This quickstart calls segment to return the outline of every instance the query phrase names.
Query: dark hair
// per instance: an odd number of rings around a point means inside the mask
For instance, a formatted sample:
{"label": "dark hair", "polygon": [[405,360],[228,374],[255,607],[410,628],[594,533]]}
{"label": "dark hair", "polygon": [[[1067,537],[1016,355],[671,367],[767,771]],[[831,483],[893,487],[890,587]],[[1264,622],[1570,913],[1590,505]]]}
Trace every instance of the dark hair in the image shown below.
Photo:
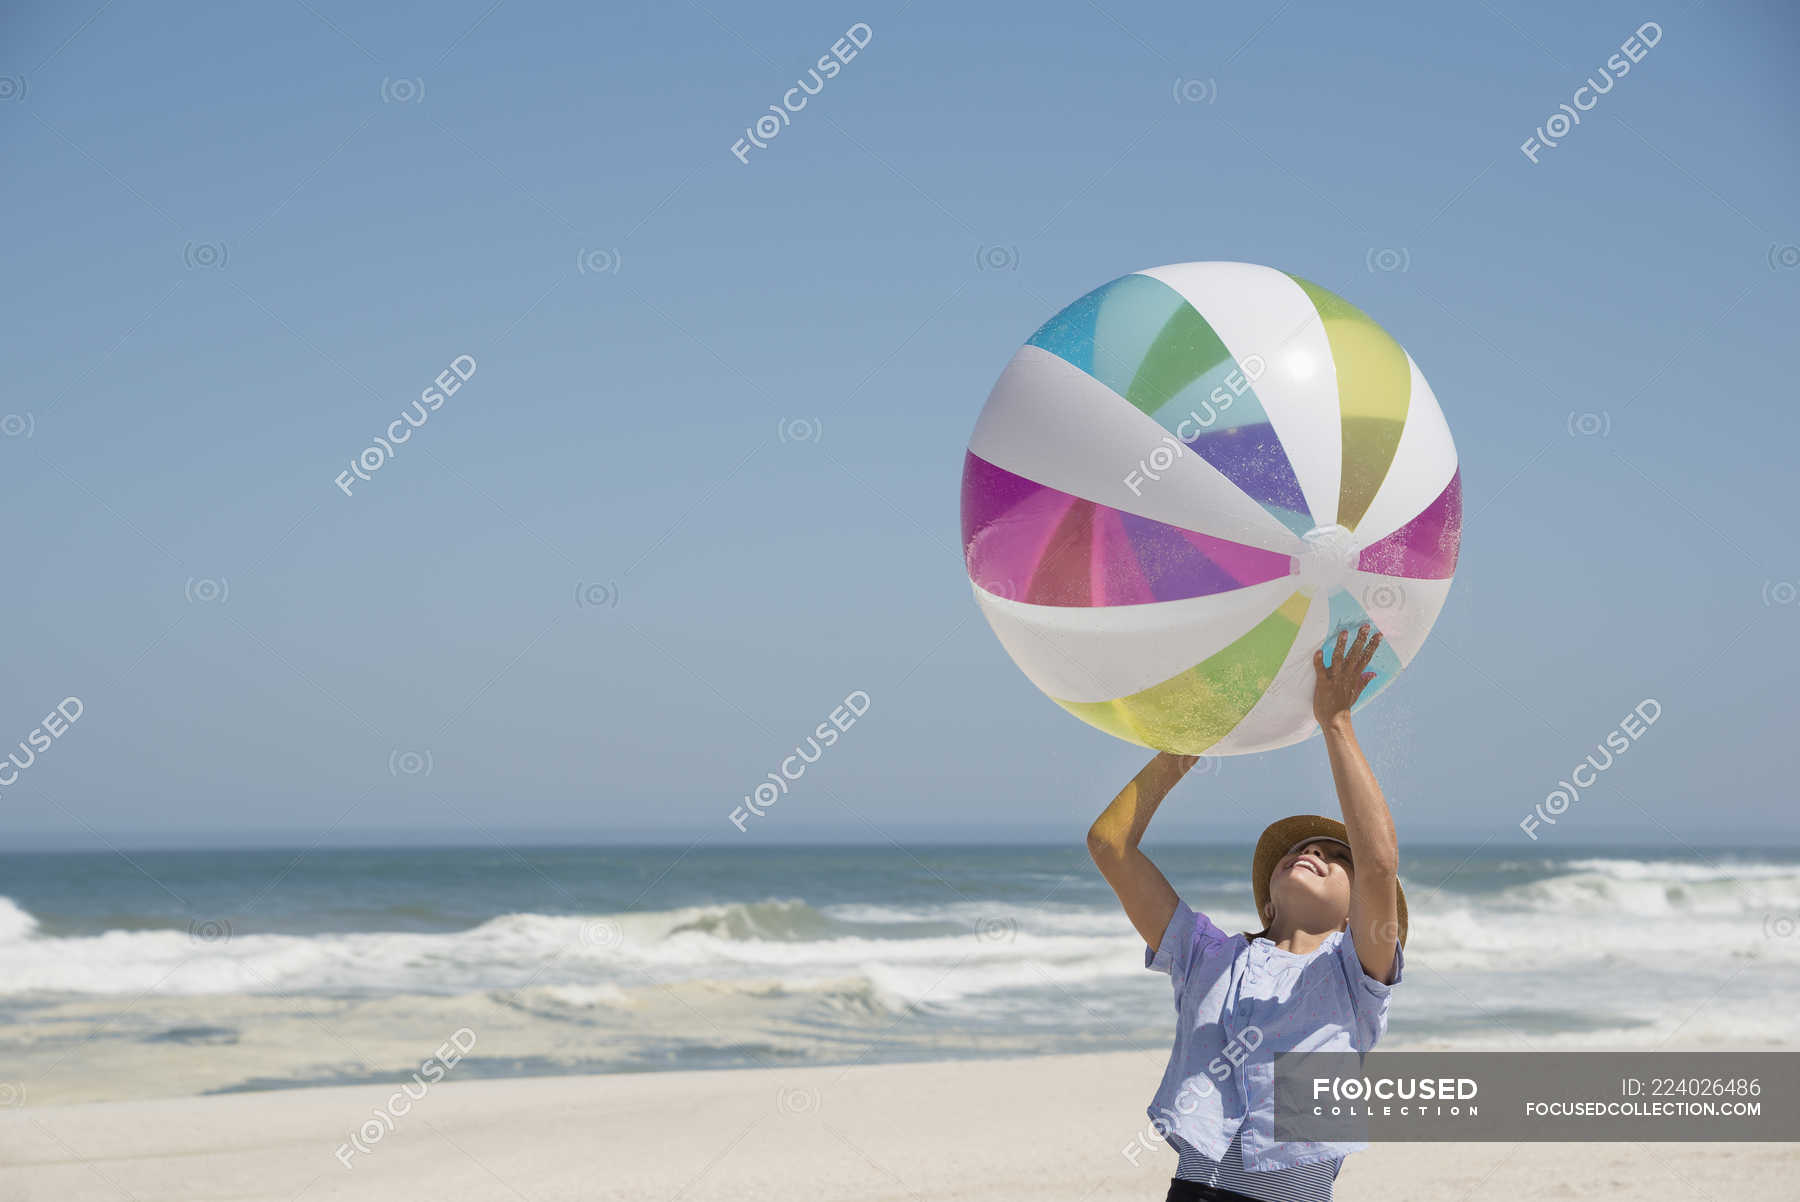
{"label": "dark hair", "polygon": [[1258,931],[1254,933],[1244,932],[1244,936],[1247,943],[1252,943],[1258,938],[1271,938],[1269,924],[1265,922],[1265,925]]}

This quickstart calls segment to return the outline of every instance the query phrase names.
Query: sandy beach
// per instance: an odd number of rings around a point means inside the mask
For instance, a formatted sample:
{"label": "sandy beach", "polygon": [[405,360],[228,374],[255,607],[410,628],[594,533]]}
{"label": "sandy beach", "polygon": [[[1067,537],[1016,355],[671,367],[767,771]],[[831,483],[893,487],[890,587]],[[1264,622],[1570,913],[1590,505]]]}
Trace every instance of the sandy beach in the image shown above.
{"label": "sandy beach", "polygon": [[[1164,1146],[1126,1155],[1144,1129],[1143,1106],[1163,1063],[1162,1053],[1142,1052],[783,1070],[735,1070],[437,1083],[361,1152],[350,1146],[352,1132],[393,1095],[393,1086],[334,1087],[237,1095],[37,1107],[27,1103],[0,1112],[0,1199],[10,1202],[190,1202],[397,1199],[621,1202],[718,1197],[799,1200],[978,1199],[986,1201],[1161,1199],[1174,1159]],[[1336,1191],[1343,1201],[1518,1198],[1789,1197],[1800,1157],[1798,1144],[1412,1144],[1377,1146],[1350,1159]]]}

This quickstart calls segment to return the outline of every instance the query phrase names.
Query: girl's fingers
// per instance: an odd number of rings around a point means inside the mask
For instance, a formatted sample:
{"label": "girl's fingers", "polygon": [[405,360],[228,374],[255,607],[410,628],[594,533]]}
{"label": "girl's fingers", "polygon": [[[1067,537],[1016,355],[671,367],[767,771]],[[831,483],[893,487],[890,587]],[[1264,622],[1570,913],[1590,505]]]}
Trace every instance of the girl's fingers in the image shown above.
{"label": "girl's fingers", "polygon": [[1347,629],[1340,629],[1337,635],[1332,660],[1333,667],[1341,664],[1345,651],[1348,633]]}
{"label": "girl's fingers", "polygon": [[1359,628],[1356,640],[1352,645],[1350,651],[1351,662],[1356,663],[1360,661],[1364,646],[1369,634],[1370,626],[1366,623]]}
{"label": "girl's fingers", "polygon": [[1369,664],[1382,641],[1382,636],[1378,631],[1365,647],[1359,663],[1359,670]]}

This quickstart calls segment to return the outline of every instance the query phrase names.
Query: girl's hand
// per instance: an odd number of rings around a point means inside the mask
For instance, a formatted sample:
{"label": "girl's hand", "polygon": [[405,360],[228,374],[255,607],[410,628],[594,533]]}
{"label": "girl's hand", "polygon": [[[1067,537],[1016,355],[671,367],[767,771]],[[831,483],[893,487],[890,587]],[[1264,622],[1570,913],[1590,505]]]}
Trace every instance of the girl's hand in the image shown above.
{"label": "girl's hand", "polygon": [[1365,623],[1360,627],[1356,642],[1346,651],[1347,629],[1338,632],[1331,664],[1326,665],[1322,648],[1314,653],[1314,665],[1316,674],[1313,710],[1317,722],[1323,729],[1335,721],[1347,721],[1352,707],[1376,674],[1366,669],[1383,638],[1378,632],[1370,639],[1370,625]]}

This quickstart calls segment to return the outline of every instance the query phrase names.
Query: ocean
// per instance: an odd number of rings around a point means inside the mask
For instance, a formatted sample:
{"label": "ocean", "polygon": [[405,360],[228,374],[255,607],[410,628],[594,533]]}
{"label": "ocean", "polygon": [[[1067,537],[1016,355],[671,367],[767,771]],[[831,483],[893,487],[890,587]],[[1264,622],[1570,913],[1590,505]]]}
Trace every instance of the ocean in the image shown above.
{"label": "ocean", "polygon": [[[473,1044],[451,1071],[453,1078],[862,1062],[1167,1047],[1174,1027],[1168,979],[1143,970],[1143,947],[1083,850],[1044,846],[696,848],[663,847],[277,850],[0,855],[0,1088],[43,1103],[403,1080],[456,1031]],[[1402,867],[1413,923],[1385,1047],[1557,1048],[1800,1043],[1800,851],[1406,847]],[[1154,846],[1150,853],[1187,900],[1230,931],[1252,922],[1246,847]]]}

